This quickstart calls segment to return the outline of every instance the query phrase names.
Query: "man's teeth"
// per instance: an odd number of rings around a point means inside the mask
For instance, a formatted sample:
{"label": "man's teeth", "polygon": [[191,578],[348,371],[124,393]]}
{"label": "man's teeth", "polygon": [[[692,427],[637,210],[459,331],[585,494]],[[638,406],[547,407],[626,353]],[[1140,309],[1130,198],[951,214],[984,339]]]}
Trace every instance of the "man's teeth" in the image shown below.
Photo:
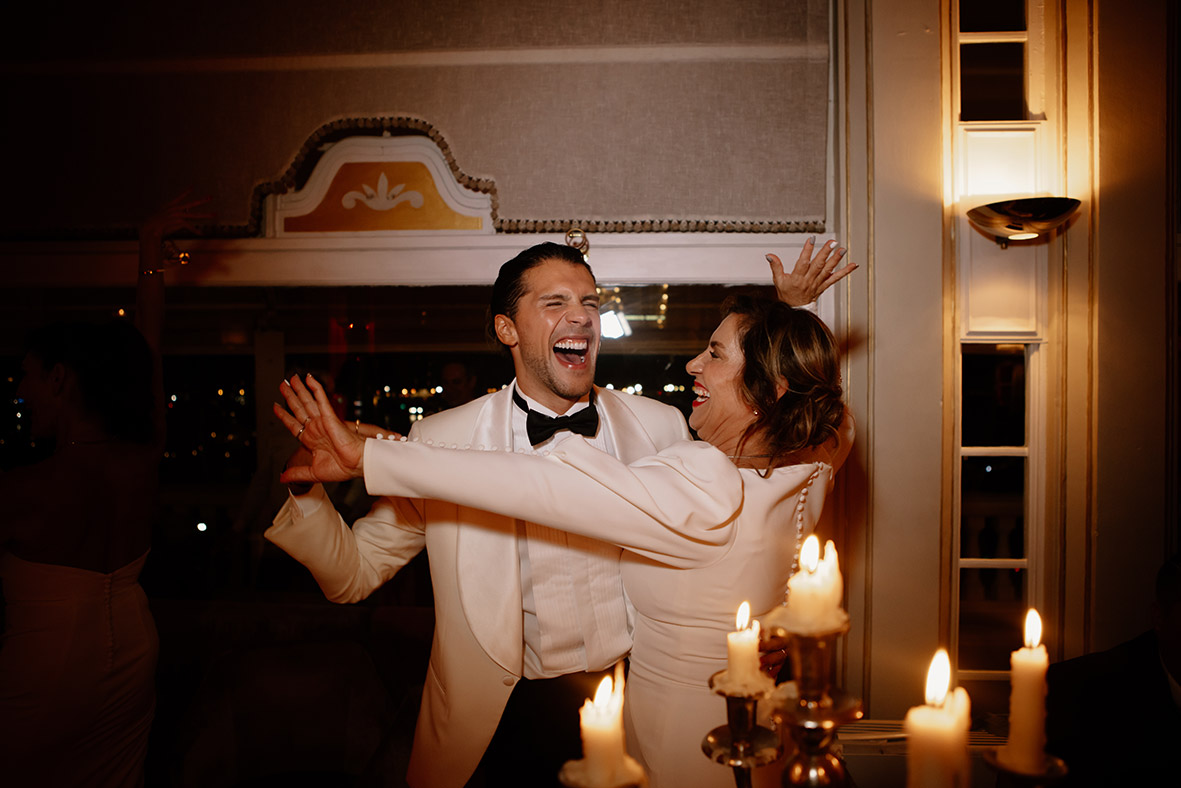
{"label": "man's teeth", "polygon": [[556,350],[572,352],[583,352],[587,350],[589,344],[587,339],[578,340],[569,339],[560,341],[554,346]]}

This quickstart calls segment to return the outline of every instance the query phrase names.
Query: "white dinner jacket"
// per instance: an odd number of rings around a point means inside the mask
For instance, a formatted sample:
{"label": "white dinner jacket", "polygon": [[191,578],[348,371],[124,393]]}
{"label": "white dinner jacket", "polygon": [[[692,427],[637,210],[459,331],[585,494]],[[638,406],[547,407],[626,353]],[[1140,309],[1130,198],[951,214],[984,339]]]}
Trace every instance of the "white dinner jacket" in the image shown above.
{"label": "white dinner jacket", "polygon": [[[292,499],[283,506],[265,536],[310,569],[329,600],[339,602],[358,602],[384,583],[425,546],[428,551],[436,611],[435,632],[407,779],[411,787],[461,788],[474,771],[497,726],[506,701],[522,672],[524,639],[516,519],[434,499],[383,497],[350,530],[325,497],[322,505],[305,515]],[[652,400],[596,387],[596,399],[601,418],[608,424],[619,459],[629,463],[691,437],[680,411]],[[410,437],[429,445],[502,452],[511,446],[511,387],[415,423]],[[457,488],[473,480],[456,477]],[[324,496],[319,485],[312,495]]]}

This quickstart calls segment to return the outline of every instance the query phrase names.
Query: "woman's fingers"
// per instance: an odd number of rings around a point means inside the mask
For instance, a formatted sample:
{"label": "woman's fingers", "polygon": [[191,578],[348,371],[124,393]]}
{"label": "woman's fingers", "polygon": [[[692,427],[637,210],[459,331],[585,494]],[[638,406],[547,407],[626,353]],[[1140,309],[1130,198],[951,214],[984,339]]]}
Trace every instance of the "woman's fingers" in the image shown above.
{"label": "woman's fingers", "polygon": [[801,249],[801,253],[797,259],[797,265],[801,263],[808,264],[811,260],[813,250],[815,246],[815,236],[810,236],[804,243]]}
{"label": "woman's fingers", "polygon": [[829,272],[825,285],[827,287],[839,281],[849,275],[858,268],[857,264],[850,263],[838,270],[835,268]]}
{"label": "woman's fingers", "polygon": [[[290,380],[290,385],[297,398],[300,410],[293,409],[293,414],[298,418],[314,418],[320,414],[320,410],[313,395],[304,384],[299,376],[293,376]],[[312,379],[309,374],[308,379]]]}
{"label": "woman's fingers", "polygon": [[297,483],[314,483],[318,481],[310,465],[297,465],[285,469],[280,475],[280,482],[286,484]]}
{"label": "woman's fingers", "polygon": [[[285,416],[296,422],[293,434],[301,427],[306,426],[309,416],[290,380],[284,380],[280,386],[280,392],[288,408],[280,418],[288,429],[292,429]],[[280,406],[276,405],[276,415],[279,415]]]}
{"label": "woman's fingers", "polygon": [[339,442],[357,434],[351,428],[346,428],[338,417],[332,404],[322,386],[312,375],[307,374],[307,384],[314,399],[314,405],[316,412],[314,416],[319,418],[324,433],[329,436],[333,443],[339,445]]}
{"label": "woman's fingers", "polygon": [[277,403],[273,403],[273,410],[274,413],[288,430],[295,436],[301,427],[300,422],[292,416],[281,406]]}
{"label": "woman's fingers", "polygon": [[772,273],[773,280],[777,280],[785,275],[784,267],[780,258],[773,253],[767,253],[765,256],[770,265]]}
{"label": "woman's fingers", "polygon": [[839,261],[838,247],[835,240],[830,240],[825,242],[811,260],[812,264],[816,266],[819,271],[828,265],[831,259],[834,263]]}
{"label": "woman's fingers", "polygon": [[356,420],[352,426],[355,434],[362,438],[387,438],[396,439],[401,437],[401,435],[375,425]]}
{"label": "woman's fingers", "polygon": [[308,386],[311,390],[315,403],[319,413],[326,418],[330,417],[335,418],[335,412],[329,399],[321,385],[312,375],[308,374],[307,377]]}
{"label": "woman's fingers", "polygon": [[837,246],[834,239],[825,243],[813,259],[808,274],[809,279],[819,278],[824,281],[822,289],[826,289],[850,274],[859,266],[849,263],[840,267],[847,254],[847,249]]}

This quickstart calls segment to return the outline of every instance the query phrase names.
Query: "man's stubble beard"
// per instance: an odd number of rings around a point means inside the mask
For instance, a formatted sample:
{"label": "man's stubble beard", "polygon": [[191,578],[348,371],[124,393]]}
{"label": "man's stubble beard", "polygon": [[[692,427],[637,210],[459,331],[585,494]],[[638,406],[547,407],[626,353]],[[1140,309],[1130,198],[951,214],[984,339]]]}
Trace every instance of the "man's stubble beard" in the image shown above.
{"label": "man's stubble beard", "polygon": [[593,387],[596,356],[588,362],[589,381],[584,386],[572,387],[558,379],[554,372],[545,359],[532,354],[522,353],[522,361],[525,367],[532,373],[534,377],[553,393],[564,399],[574,402],[587,395]]}

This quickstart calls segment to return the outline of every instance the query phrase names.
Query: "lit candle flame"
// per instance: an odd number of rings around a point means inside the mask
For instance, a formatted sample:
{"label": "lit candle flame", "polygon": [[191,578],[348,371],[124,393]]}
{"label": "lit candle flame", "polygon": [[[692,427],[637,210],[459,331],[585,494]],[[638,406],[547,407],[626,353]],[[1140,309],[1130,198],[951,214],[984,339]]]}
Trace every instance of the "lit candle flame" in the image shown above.
{"label": "lit candle flame", "polygon": [[599,709],[606,709],[611,700],[613,692],[613,682],[611,676],[605,676],[598,686],[593,701],[593,706]]}
{"label": "lit candle flame", "polygon": [[804,542],[801,548],[800,555],[800,565],[810,574],[815,573],[819,565],[820,557],[820,546],[818,538],[814,535],[810,535]]}
{"label": "lit candle flame", "polygon": [[1035,609],[1030,608],[1026,617],[1024,631],[1024,645],[1028,648],[1035,648],[1040,644],[1042,633],[1042,622],[1039,615]]}
{"label": "lit candle flame", "polygon": [[738,609],[735,621],[736,631],[741,631],[747,629],[750,622],[750,607],[749,602],[744,601]]}
{"label": "lit candle flame", "polygon": [[932,660],[928,671],[925,692],[925,701],[927,705],[936,706],[942,706],[947,696],[950,683],[950,663],[947,650],[940,648]]}

